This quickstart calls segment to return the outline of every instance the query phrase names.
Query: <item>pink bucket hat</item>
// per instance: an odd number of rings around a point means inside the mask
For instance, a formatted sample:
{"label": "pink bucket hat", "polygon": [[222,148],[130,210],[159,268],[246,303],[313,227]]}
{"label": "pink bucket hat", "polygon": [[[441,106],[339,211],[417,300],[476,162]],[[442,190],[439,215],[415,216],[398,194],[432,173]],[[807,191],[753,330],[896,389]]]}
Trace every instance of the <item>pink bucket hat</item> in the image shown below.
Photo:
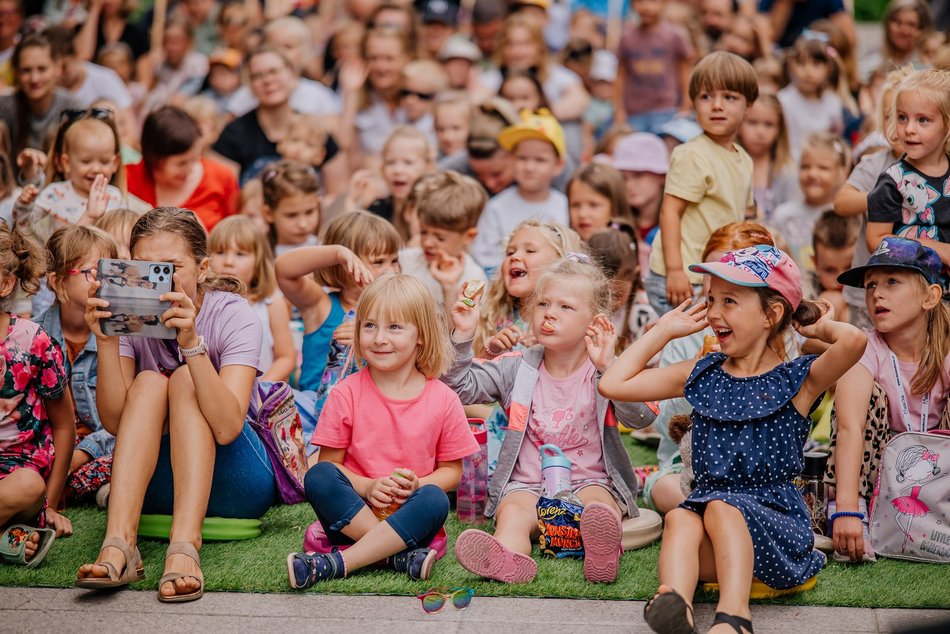
{"label": "pink bucket hat", "polygon": [[663,175],[667,173],[669,160],[667,147],[663,140],[652,134],[641,132],[636,132],[620,138],[616,143],[613,154],[613,166],[620,171],[647,172]]}
{"label": "pink bucket hat", "polygon": [[725,253],[718,262],[689,265],[690,272],[710,274],[737,285],[748,287],[767,287],[779,293],[788,301],[793,311],[797,309],[803,298],[801,283],[801,274],[797,266],[789,256],[780,250],[768,245],[757,245],[752,247]]}

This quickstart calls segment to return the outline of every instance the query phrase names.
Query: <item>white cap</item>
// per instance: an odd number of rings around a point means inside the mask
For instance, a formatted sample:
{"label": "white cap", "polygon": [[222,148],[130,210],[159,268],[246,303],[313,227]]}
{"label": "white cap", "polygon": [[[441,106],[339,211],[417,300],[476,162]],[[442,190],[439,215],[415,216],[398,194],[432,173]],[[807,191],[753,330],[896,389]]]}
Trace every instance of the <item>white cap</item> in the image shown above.
{"label": "white cap", "polygon": [[618,69],[618,61],[616,56],[608,50],[602,49],[594,51],[590,75],[590,80],[612,81],[616,80]]}

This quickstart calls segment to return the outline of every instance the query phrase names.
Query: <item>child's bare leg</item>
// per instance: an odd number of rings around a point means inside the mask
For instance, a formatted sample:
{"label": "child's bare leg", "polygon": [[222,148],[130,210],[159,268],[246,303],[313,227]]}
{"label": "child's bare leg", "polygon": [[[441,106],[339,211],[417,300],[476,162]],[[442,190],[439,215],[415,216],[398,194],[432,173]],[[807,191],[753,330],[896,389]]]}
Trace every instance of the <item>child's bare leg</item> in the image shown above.
{"label": "child's bare leg", "polygon": [[[400,537],[388,523],[378,521],[370,509],[365,508],[357,514],[348,526],[342,530],[344,534],[358,541],[352,546],[341,553],[348,574],[358,569],[381,561],[394,554],[406,549],[406,545]],[[362,524],[368,520],[374,524],[370,530],[366,531],[359,537],[354,537],[355,531],[350,530],[354,523]],[[363,514],[368,514],[369,518],[361,520]]]}
{"label": "child's bare leg", "polygon": [[680,486],[681,474],[667,474],[657,479],[651,491],[651,498],[654,506],[659,513],[665,514],[674,509],[686,499]]}
{"label": "child's bare leg", "polygon": [[[737,508],[721,501],[713,501],[708,504],[703,519],[705,529],[712,543],[715,558],[719,587],[719,599],[717,611],[748,619],[752,617],[749,608],[749,594],[753,578],[754,551],[750,534],[743,515]],[[731,625],[720,624],[709,631],[733,632]]]}
{"label": "child's bare leg", "polygon": [[[46,494],[46,484],[42,477],[37,472],[27,468],[21,468],[15,470],[0,481],[0,527],[4,527],[9,523],[30,523],[42,507]],[[25,553],[28,561],[35,553],[39,544],[39,533],[33,533],[26,542]]]}
{"label": "child's bare leg", "polygon": [[[125,407],[120,420],[113,461],[106,536],[119,538],[134,546],[137,539],[137,531],[146,489],[156,466],[160,444],[168,409],[168,380],[158,372],[145,371],[136,376],[128,390]],[[120,573],[126,566],[124,555],[118,549],[110,547],[103,551],[96,562],[110,562]],[[79,577],[108,577],[110,571],[104,565],[86,564],[79,568]]]}
{"label": "child's bare leg", "polygon": [[692,598],[699,578],[709,581],[716,581],[716,571],[711,544],[705,530],[702,516],[683,508],[675,508],[666,515],[658,567],[660,585],[657,592],[661,594],[672,590],[681,595],[688,605],[692,605]]}
{"label": "child's bare leg", "polygon": [[[173,519],[169,538],[169,542],[189,542],[197,549],[201,549],[201,528],[207,509],[213,475],[216,443],[212,431],[200,409],[193,381],[187,367],[182,367],[173,374],[168,383],[170,454],[174,485]],[[164,597],[190,593],[199,589],[201,572],[194,560],[187,556],[179,554],[166,559],[166,572],[182,572],[190,575],[162,585],[159,591]]]}
{"label": "child's bare leg", "polygon": [[73,473],[83,465],[91,461],[92,457],[83,450],[76,448],[73,453],[71,463],[69,469],[69,473]]}
{"label": "child's bare leg", "polygon": [[537,496],[527,491],[515,491],[505,496],[499,505],[495,515],[496,525],[494,537],[507,548],[515,552],[530,556],[532,549],[533,541],[537,536],[538,531],[537,510]]}
{"label": "child's bare leg", "polygon": [[586,486],[575,493],[585,506],[593,502],[598,502],[606,505],[610,507],[622,516],[621,510],[610,491],[604,487],[599,485]]}

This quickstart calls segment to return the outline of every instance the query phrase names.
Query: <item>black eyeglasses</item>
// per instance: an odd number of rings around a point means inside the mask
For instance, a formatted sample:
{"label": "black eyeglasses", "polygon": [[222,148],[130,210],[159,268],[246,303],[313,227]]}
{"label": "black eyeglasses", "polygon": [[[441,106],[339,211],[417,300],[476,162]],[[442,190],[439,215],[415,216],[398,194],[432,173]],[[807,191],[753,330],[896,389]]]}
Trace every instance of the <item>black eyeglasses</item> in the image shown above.
{"label": "black eyeglasses", "polygon": [[418,91],[409,90],[404,88],[400,92],[400,96],[403,98],[410,96],[414,96],[424,101],[430,101],[434,99],[435,95],[432,93],[426,93]]}
{"label": "black eyeglasses", "polygon": [[61,121],[73,122],[79,119],[86,117],[103,120],[113,118],[114,114],[113,110],[106,108],[97,107],[86,109],[69,109],[63,110],[61,117]]}

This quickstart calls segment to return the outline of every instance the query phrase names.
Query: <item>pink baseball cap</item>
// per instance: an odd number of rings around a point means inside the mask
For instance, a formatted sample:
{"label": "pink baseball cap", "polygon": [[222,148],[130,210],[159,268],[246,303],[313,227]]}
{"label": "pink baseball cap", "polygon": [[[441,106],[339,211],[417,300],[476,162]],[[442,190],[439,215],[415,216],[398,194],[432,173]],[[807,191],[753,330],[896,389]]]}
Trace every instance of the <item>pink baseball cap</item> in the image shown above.
{"label": "pink baseball cap", "polygon": [[797,309],[803,298],[801,279],[801,274],[797,266],[789,256],[777,248],[766,245],[757,245],[739,250],[725,253],[718,262],[697,264],[688,267],[691,272],[710,274],[737,285],[748,287],[767,287],[779,293],[788,301],[793,311]]}
{"label": "pink baseball cap", "polygon": [[663,175],[667,174],[669,161],[668,151],[665,142],[656,135],[642,132],[637,132],[622,137],[616,142],[613,153],[613,166],[620,171],[647,172]]}

